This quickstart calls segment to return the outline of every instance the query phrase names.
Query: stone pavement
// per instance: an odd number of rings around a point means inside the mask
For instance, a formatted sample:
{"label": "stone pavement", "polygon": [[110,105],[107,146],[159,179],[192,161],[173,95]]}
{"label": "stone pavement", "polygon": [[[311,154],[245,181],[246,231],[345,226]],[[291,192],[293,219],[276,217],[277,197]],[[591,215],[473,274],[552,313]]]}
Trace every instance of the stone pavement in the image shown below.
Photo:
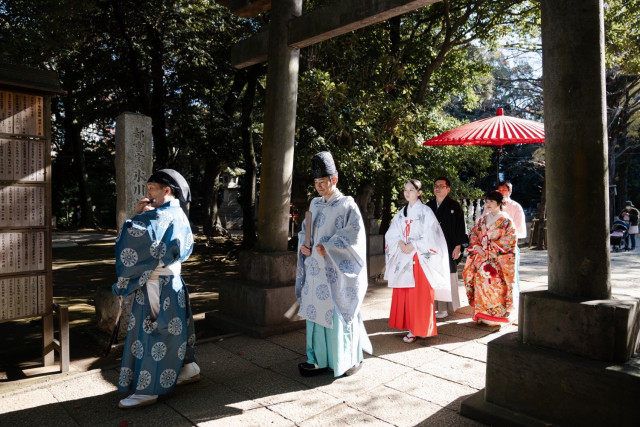
{"label": "stone pavement", "polygon": [[[240,335],[199,343],[195,349],[203,378],[200,382],[182,387],[161,398],[155,405],[129,410],[119,410],[116,403],[123,396],[117,393],[118,366],[112,366],[101,370],[75,371],[65,374],[48,375],[37,381],[17,381],[10,387],[0,384],[0,425],[12,426],[29,425],[101,426],[154,425],[161,421],[162,425],[287,426],[375,425],[380,426],[478,426],[483,425],[459,415],[461,401],[484,387],[487,343],[500,335],[517,332],[517,325],[499,328],[479,325],[471,321],[469,306],[438,323],[438,336],[419,340],[412,344],[402,342],[403,333],[387,327],[391,290],[383,284],[372,283],[362,309],[366,327],[373,345],[374,355],[365,357],[363,368],[354,376],[335,379],[328,374],[310,378],[300,377],[296,364],[305,360],[305,339],[303,330],[264,339],[258,339]],[[611,275],[614,292],[640,298],[640,251],[611,253]],[[522,251],[521,280],[523,291],[547,284],[547,252],[526,250]]]}
{"label": "stone pavement", "polygon": [[88,228],[86,232],[74,232],[54,231],[52,234],[52,248],[76,246],[79,244],[83,243],[99,241],[106,242],[111,241],[115,241],[116,237],[115,233],[107,233],[92,231],[90,233]]}

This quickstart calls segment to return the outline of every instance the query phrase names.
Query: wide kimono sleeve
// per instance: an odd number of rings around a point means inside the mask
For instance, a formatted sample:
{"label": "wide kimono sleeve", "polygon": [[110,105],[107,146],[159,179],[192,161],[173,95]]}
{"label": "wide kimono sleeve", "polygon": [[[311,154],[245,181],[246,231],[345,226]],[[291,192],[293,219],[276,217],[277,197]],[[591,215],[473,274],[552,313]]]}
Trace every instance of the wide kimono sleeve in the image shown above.
{"label": "wide kimono sleeve", "polygon": [[454,242],[454,246],[460,245],[463,249],[469,242],[469,238],[467,234],[466,223],[464,217],[464,213],[460,204],[454,201],[455,202],[454,225],[453,224],[454,232],[453,240]]}
{"label": "wide kimono sleeve", "polygon": [[408,243],[412,244],[419,254],[428,253],[444,255],[446,259],[447,249],[447,245],[442,230],[436,217],[430,208],[424,206],[420,213],[418,221],[419,223],[418,233],[411,233]]}
{"label": "wide kimono sleeve", "polygon": [[194,244],[194,240],[187,216],[184,213],[180,207],[172,206],[171,208],[158,211],[156,218],[156,227],[157,233],[155,236],[160,243],[156,243],[159,251],[156,253],[161,259],[164,266],[168,266],[176,262],[182,263],[188,259],[193,250]]}
{"label": "wide kimono sleeve", "polygon": [[152,246],[155,242],[152,238],[155,232],[151,223],[151,214],[143,213],[125,221],[116,241],[115,250],[117,281],[112,287],[112,291],[115,295],[124,296],[131,294],[145,284],[148,278],[159,263],[159,259],[151,255]]}
{"label": "wide kimono sleeve", "polygon": [[347,275],[353,275],[357,276],[363,268],[366,268],[366,239],[363,221],[358,208],[352,198],[346,197],[344,212],[335,219],[336,229],[335,233],[327,240],[322,242],[327,254],[333,263],[339,266],[341,272]]}
{"label": "wide kimono sleeve", "polygon": [[193,249],[193,238],[188,221],[181,209],[172,207],[162,208],[137,215],[124,223],[117,239],[115,249],[117,281],[112,287],[112,291],[115,295],[122,296],[128,295],[145,285],[149,277],[160,263],[167,266],[175,262],[183,262],[188,258]]}
{"label": "wide kimono sleeve", "polygon": [[385,256],[388,257],[394,255],[398,249],[399,251],[399,241],[403,240],[403,233],[401,225],[401,218],[402,214],[400,210],[394,217],[391,224],[389,228],[385,234]]}
{"label": "wide kimono sleeve", "polygon": [[400,210],[394,217],[389,228],[385,234],[385,268],[384,279],[389,281],[398,262],[398,257],[401,252],[398,241],[403,240],[403,233],[401,223],[402,214]]}
{"label": "wide kimono sleeve", "polygon": [[517,243],[517,233],[512,221],[504,217],[503,220],[494,222],[495,229],[490,231],[490,252],[496,258],[496,262],[500,267],[504,281],[513,286],[515,283],[515,250]]}
{"label": "wide kimono sleeve", "polygon": [[511,254],[515,253],[515,248],[517,244],[517,233],[513,221],[507,218],[503,218],[495,222],[493,229],[489,231],[489,235],[490,247],[489,251],[496,254],[496,255]]}
{"label": "wide kimono sleeve", "polygon": [[[296,283],[295,281],[295,292],[298,303],[301,303],[301,296],[302,288],[304,285],[305,280],[305,276],[304,261],[306,257],[300,252],[300,250],[305,241],[306,237],[306,218],[302,223],[300,232],[298,233],[297,256]],[[309,243],[313,246],[313,242]]]}
{"label": "wide kimono sleeve", "polygon": [[367,289],[366,252],[366,238],[363,219],[355,202],[352,197],[345,197],[340,201],[342,210],[335,219],[336,231],[330,238],[322,243],[326,251],[325,265],[325,273],[331,289],[331,294],[335,304],[346,325],[350,325],[359,309]]}
{"label": "wide kimono sleeve", "polygon": [[422,267],[431,285],[441,297],[436,299],[442,300],[450,293],[449,260],[449,255],[447,243],[440,225],[435,215],[429,207],[423,205],[418,221],[420,225],[417,234],[411,233],[410,242],[414,247],[417,253]]}
{"label": "wide kimono sleeve", "polygon": [[474,226],[471,231],[469,235],[469,245],[467,251],[471,254],[475,256],[476,252],[474,248],[477,245],[482,246],[483,223],[484,217],[481,217]]}

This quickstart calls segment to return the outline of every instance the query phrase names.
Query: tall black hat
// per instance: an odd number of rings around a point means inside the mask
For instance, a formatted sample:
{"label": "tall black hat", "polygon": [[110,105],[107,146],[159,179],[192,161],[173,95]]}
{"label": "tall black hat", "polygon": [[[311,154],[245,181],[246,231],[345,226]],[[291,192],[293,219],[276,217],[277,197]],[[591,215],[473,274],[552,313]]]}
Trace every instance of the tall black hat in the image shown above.
{"label": "tall black hat", "polygon": [[172,169],[162,169],[153,173],[148,180],[148,182],[153,182],[169,186],[172,190],[172,194],[180,201],[180,205],[188,216],[189,205],[191,200],[190,188],[184,177],[176,171]]}
{"label": "tall black hat", "polygon": [[312,159],[312,175],[314,179],[321,178],[328,176],[336,175],[337,171],[332,155],[328,151],[324,151],[316,154]]}

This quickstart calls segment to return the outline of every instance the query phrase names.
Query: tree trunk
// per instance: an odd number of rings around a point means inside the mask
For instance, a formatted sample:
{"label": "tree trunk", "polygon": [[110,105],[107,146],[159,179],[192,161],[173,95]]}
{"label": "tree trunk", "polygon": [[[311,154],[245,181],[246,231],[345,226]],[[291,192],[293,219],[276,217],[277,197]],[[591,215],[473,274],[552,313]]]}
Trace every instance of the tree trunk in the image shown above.
{"label": "tree trunk", "polygon": [[624,207],[625,201],[629,199],[628,192],[628,183],[629,175],[628,175],[630,163],[629,155],[626,153],[619,157],[619,160],[617,173],[618,191],[618,196],[617,201],[618,201],[616,216],[620,213]]}
{"label": "tree trunk", "polygon": [[152,118],[152,132],[155,158],[154,170],[169,167],[171,162],[169,147],[166,132],[165,102],[166,96],[166,87],[164,82],[163,59],[164,50],[161,34],[150,24],[146,25],[148,38],[151,45],[150,53],[151,57],[150,63],[152,88],[149,87],[149,76],[145,74],[143,64],[143,55],[136,46],[136,42],[130,32],[125,9],[121,5],[119,1],[112,0],[111,3],[119,29],[127,47],[127,54],[128,66],[131,73],[134,93],[137,98],[141,111]]}
{"label": "tree trunk", "polygon": [[[381,196],[383,200],[382,205],[381,220],[379,233],[384,235],[389,228],[392,218],[391,209],[391,205],[393,197],[393,189],[391,176],[383,172],[382,176],[381,185],[376,188],[381,188]],[[388,165],[384,170],[389,170]]]}
{"label": "tree trunk", "polygon": [[154,165],[156,170],[159,169],[170,167],[171,163],[169,146],[166,133],[165,101],[166,97],[166,89],[164,81],[163,58],[163,47],[161,37],[154,29],[149,31],[151,38],[153,48],[151,50],[151,70],[153,90],[151,96],[152,100],[151,109],[149,113],[152,118],[152,129],[153,143],[156,157]]}
{"label": "tree trunk", "polygon": [[244,97],[242,101],[242,116],[241,133],[243,146],[244,166],[245,169],[244,184],[241,189],[242,195],[243,225],[243,242],[242,246],[245,248],[252,248],[257,240],[255,220],[256,193],[257,177],[257,164],[251,128],[252,122],[251,117],[259,73],[252,70],[250,74]]}
{"label": "tree trunk", "polygon": [[84,228],[96,228],[96,222],[92,207],[92,198],[90,192],[86,162],[84,154],[84,146],[81,134],[81,126],[77,124],[75,113],[72,106],[63,99],[64,111],[64,118],[62,122],[65,128],[65,134],[67,139],[66,143],[71,145],[73,149],[73,162],[72,166],[78,185],[78,204],[80,208],[79,216],[77,225]]}
{"label": "tree trunk", "polygon": [[119,0],[112,0],[111,2],[120,33],[124,40],[127,48],[127,61],[129,70],[131,74],[134,95],[142,111],[149,111],[151,103],[149,96],[149,91],[146,77],[142,70],[142,63],[141,54],[137,48],[129,29],[126,20],[126,14]]}
{"label": "tree trunk", "polygon": [[220,184],[220,176],[222,169],[222,165],[210,156],[205,163],[204,179],[203,183],[204,201],[205,215],[203,221],[203,231],[206,236],[212,237],[215,235],[216,225],[218,218],[218,213],[217,196]]}
{"label": "tree trunk", "polygon": [[534,227],[530,237],[530,248],[534,245],[533,249],[540,250],[546,249],[546,238],[545,234],[546,224],[546,178],[543,182],[543,186],[541,194],[541,198],[536,217],[534,221]]}

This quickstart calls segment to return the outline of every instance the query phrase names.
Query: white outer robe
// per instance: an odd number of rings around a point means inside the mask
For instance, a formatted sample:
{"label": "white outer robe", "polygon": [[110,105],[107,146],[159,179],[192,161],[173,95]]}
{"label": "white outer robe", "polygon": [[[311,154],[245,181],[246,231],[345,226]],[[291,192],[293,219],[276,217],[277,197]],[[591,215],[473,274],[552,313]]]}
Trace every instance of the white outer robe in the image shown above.
{"label": "white outer robe", "polygon": [[[389,229],[385,235],[385,258],[386,262],[384,279],[388,281],[389,287],[405,288],[416,286],[413,271],[413,257],[417,252],[420,265],[435,293],[435,300],[442,301],[452,301],[447,244],[443,232],[435,215],[431,209],[418,200],[413,207],[408,207],[406,218],[403,208],[396,214]],[[408,244],[413,244],[414,250],[409,254],[403,254],[398,244],[401,240]],[[405,236],[408,224],[409,226],[409,234]]]}
{"label": "white outer robe", "polygon": [[504,201],[503,206],[503,210],[509,215],[513,222],[516,230],[516,234],[518,239],[522,239],[527,237],[527,231],[526,220],[524,212],[522,206],[518,203],[509,198]]}
{"label": "white outer robe", "polygon": [[[333,328],[333,310],[337,310],[344,324],[348,326],[353,320],[360,321],[360,308],[368,286],[366,259],[366,240],[364,224],[359,210],[353,198],[342,194],[337,189],[326,203],[323,197],[316,197],[311,201],[309,209],[312,213],[311,244],[313,248],[311,256],[305,257],[300,252],[300,248],[305,242],[305,221],[298,236],[298,263],[295,288],[297,300],[300,304],[299,316],[327,328]],[[320,256],[314,246],[321,242],[327,252],[325,257]]]}

